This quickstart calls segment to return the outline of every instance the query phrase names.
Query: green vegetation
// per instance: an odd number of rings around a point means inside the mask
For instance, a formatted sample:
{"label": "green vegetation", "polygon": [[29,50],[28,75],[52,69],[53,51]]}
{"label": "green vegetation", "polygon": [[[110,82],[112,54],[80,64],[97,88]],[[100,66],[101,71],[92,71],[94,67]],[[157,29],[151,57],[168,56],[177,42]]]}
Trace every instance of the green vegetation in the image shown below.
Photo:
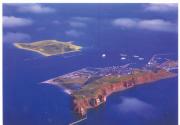
{"label": "green vegetation", "polygon": [[109,76],[103,77],[94,81],[91,83],[90,83],[83,87],[79,90],[74,92],[73,95],[79,98],[83,97],[81,96],[83,95],[87,97],[88,95],[88,97],[92,97],[96,96],[96,93],[100,87],[101,88],[104,85],[110,84],[114,84],[119,83],[125,81],[127,81],[133,78],[134,77],[138,77],[142,75],[145,75],[143,74],[148,72],[143,72],[142,70],[138,70],[136,71],[131,75],[119,76],[115,75],[113,76]]}

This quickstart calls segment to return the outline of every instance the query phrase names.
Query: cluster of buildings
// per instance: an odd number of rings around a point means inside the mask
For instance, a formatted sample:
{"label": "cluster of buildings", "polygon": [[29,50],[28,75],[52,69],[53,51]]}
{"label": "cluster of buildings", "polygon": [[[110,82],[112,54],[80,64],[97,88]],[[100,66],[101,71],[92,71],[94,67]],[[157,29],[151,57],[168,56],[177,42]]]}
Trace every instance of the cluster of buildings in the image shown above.
{"label": "cluster of buildings", "polygon": [[84,68],[74,72],[69,73],[59,77],[61,79],[73,79],[84,78],[89,79],[93,77],[100,77],[114,75],[123,75],[130,74],[132,72],[132,68],[131,68],[127,66],[128,67],[116,66],[111,66],[113,67],[97,68]]}

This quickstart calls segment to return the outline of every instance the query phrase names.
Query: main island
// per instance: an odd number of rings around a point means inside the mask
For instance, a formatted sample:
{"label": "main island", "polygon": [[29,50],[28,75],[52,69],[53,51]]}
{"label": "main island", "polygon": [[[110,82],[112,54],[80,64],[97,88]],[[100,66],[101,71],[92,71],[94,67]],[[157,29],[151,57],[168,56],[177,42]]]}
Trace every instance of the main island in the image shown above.
{"label": "main island", "polygon": [[88,110],[88,109],[97,107],[103,103],[106,102],[107,97],[113,93],[122,91],[139,85],[152,83],[156,81],[173,77],[177,76],[177,74],[178,62],[170,59],[165,58],[160,60],[159,61],[159,56],[157,59],[157,55],[154,55],[147,64],[141,67],[134,67],[130,65],[132,64],[128,64],[121,66],[116,66],[100,68],[95,68],[89,67],[78,70],[61,76],[59,76],[43,82],[41,83],[45,83],[55,85],[62,88],[69,94],[73,97],[73,106],[74,111],[82,117],[86,115]]}
{"label": "main island", "polygon": [[73,42],[69,41],[70,42],[65,42],[54,40],[41,40],[43,41],[39,41],[30,43],[14,43],[14,46],[20,49],[22,49],[32,51],[39,53],[44,56],[63,55],[61,54],[63,54],[67,53],[80,51],[82,48],[83,47],[73,44]]}

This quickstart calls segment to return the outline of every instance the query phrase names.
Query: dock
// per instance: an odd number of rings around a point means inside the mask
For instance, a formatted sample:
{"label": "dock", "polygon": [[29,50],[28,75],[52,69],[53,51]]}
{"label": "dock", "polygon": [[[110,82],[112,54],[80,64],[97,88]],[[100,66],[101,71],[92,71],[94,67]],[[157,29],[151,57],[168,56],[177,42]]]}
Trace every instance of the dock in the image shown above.
{"label": "dock", "polygon": [[87,119],[87,114],[86,117],[76,121],[69,124],[70,125],[75,125]]}

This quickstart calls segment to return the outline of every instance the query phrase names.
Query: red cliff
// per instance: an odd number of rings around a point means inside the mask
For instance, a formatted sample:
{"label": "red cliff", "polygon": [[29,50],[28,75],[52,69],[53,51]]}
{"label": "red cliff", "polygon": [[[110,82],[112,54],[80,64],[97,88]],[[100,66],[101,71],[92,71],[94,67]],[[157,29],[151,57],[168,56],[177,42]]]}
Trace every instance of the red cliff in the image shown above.
{"label": "red cliff", "polygon": [[[92,88],[92,90],[91,91],[81,92],[82,94],[83,92],[82,96],[80,96],[80,92],[76,92],[72,93],[73,98],[74,96],[74,102],[73,100],[74,106],[74,111],[80,115],[81,116],[87,115],[86,114],[88,109],[90,108],[94,108],[105,102],[106,102],[107,97],[113,93],[116,92],[122,91],[135,86],[138,85],[144,84],[151,83],[155,81],[172,77],[176,76],[176,74],[174,73],[172,73],[162,69],[161,69],[157,71],[145,71],[137,70],[135,71],[131,74],[124,76],[121,77],[115,81],[111,82],[103,80],[98,80],[97,84],[96,82],[96,87]],[[115,77],[117,77],[116,75]],[[106,79],[108,79],[107,77]]]}

